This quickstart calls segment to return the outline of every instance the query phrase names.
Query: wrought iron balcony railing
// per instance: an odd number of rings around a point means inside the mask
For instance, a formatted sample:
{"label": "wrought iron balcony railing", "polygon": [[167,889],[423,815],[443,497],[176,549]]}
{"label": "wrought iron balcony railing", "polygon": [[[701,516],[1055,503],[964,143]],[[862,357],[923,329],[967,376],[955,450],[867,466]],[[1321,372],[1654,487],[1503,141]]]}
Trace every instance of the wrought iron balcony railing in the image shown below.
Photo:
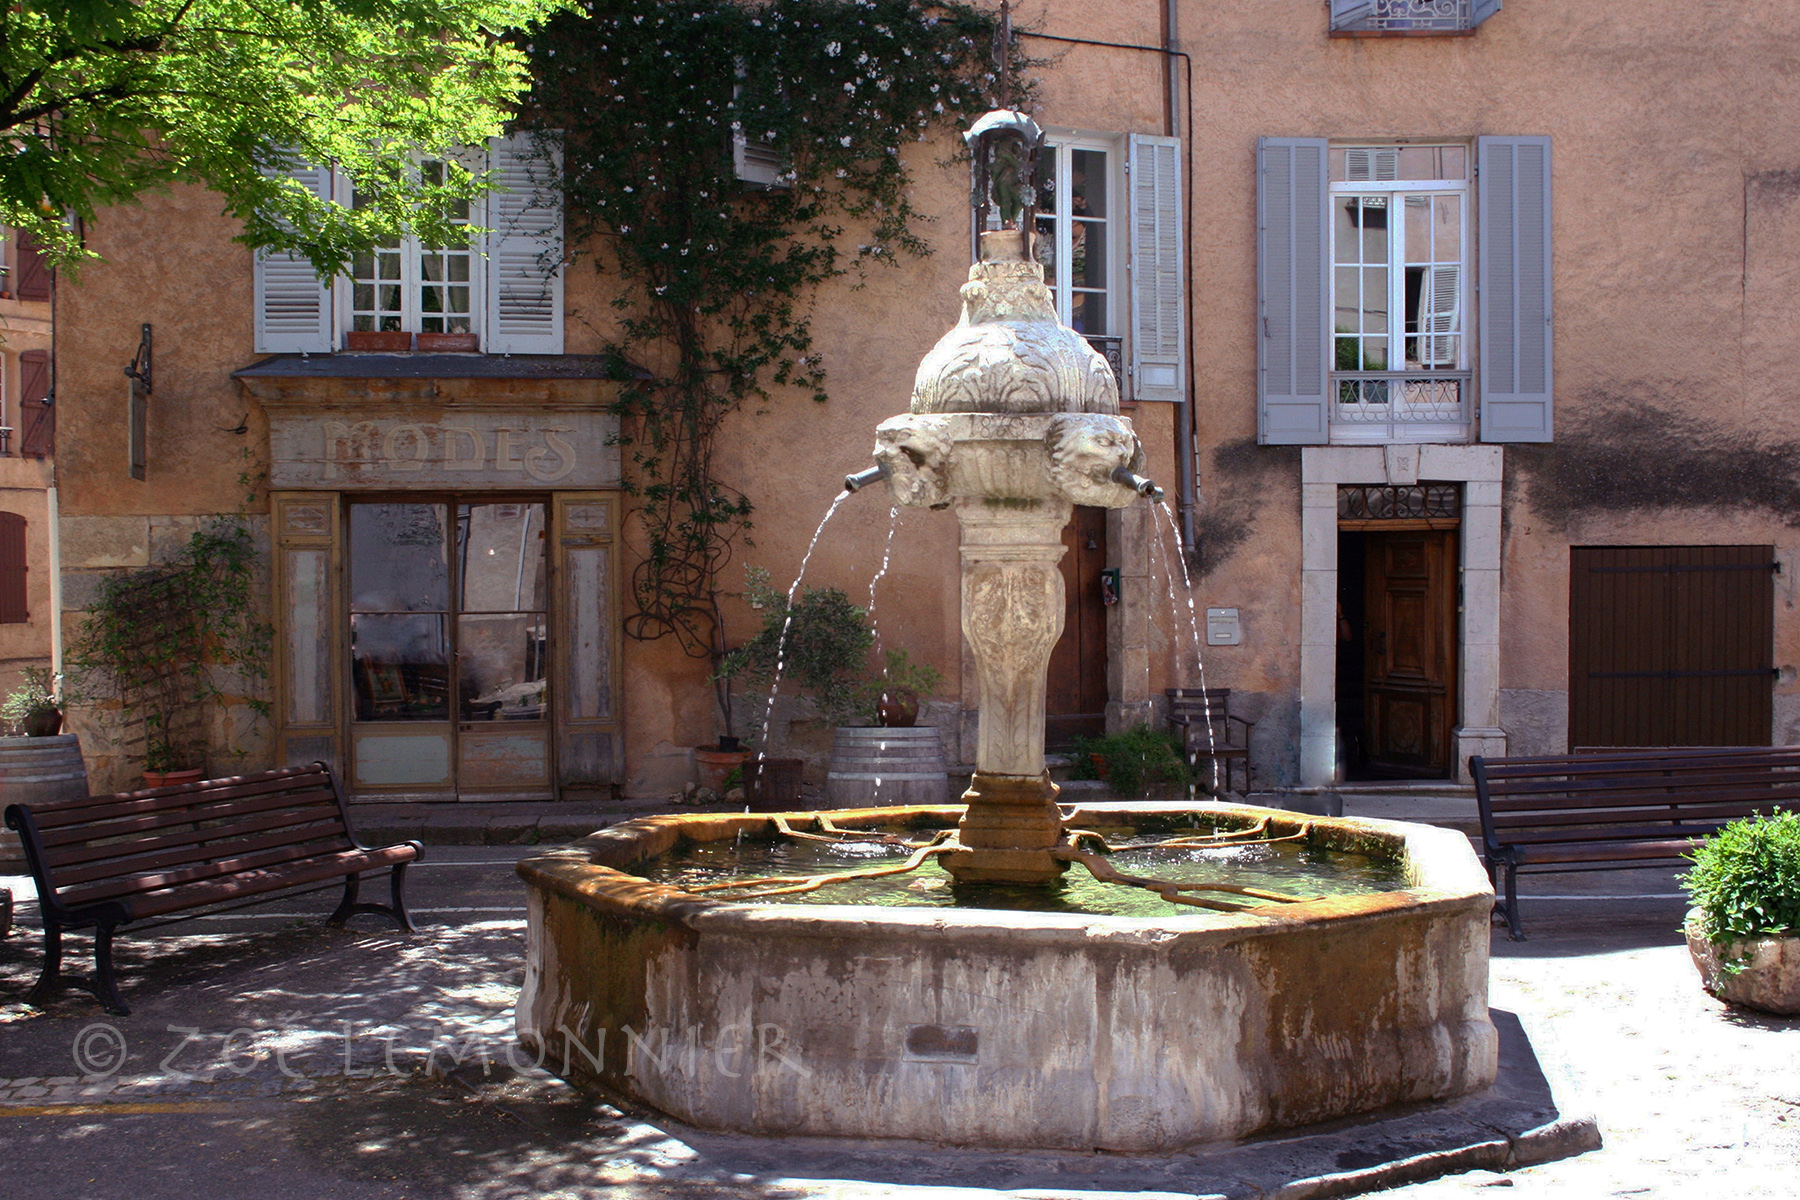
{"label": "wrought iron balcony railing", "polygon": [[1331,418],[1333,441],[1348,442],[1427,441],[1466,441],[1470,431],[1470,371],[1414,371],[1410,372],[1339,372],[1332,375],[1335,392]]}
{"label": "wrought iron balcony railing", "polygon": [[1336,33],[1457,33],[1471,31],[1501,6],[1498,0],[1331,0],[1331,32]]}

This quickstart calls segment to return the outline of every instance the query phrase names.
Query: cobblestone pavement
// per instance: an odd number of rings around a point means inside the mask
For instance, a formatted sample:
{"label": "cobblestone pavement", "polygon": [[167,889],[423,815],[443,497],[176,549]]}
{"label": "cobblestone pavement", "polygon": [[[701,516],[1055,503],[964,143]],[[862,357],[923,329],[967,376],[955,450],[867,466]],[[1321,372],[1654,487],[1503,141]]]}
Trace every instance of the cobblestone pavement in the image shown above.
{"label": "cobblestone pavement", "polygon": [[[120,963],[133,1016],[111,1019],[78,992],[40,1013],[18,1005],[38,965],[34,912],[22,905],[22,930],[0,944],[0,1194],[86,1200],[251,1200],[509,1200],[513,1197],[697,1198],[992,1197],[1267,1195],[1305,1138],[1277,1139],[1253,1147],[1255,1171],[1229,1147],[1155,1160],[1112,1155],[979,1153],[905,1144],[713,1136],[579,1096],[511,1054],[511,1007],[521,973],[523,900],[509,864],[524,848],[438,847],[416,873],[412,898],[428,928],[413,939],[370,925],[339,933],[318,926],[332,899],[321,895],[120,941]],[[1518,1196],[1792,1197],[1800,1193],[1800,1022],[1736,1012],[1702,994],[1675,929],[1682,909],[1670,871],[1533,879],[1524,914],[1532,940],[1514,944],[1495,931],[1491,1004],[1519,1020],[1563,1114],[1595,1113],[1607,1140],[1603,1150],[1502,1175],[1476,1171],[1399,1189],[1395,1197],[1449,1197],[1504,1186]],[[1376,1123],[1351,1123],[1313,1136],[1352,1162],[1383,1139]]]}

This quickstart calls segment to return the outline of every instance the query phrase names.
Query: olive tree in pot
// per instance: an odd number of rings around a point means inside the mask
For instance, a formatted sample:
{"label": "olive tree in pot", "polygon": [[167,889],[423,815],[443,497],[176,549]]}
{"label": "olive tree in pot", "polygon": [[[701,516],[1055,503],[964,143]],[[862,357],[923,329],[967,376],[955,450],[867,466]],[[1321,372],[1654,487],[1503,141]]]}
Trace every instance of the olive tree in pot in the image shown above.
{"label": "olive tree in pot", "polygon": [[0,717],[14,725],[26,737],[38,738],[54,736],[61,731],[62,713],[56,693],[54,672],[46,668],[28,667],[23,669],[24,682],[0,703]]}
{"label": "olive tree in pot", "polygon": [[[762,615],[762,626],[750,640],[724,656],[718,675],[724,678],[741,678],[764,694],[774,688],[778,679],[806,696],[827,719],[840,726],[855,720],[866,710],[867,656],[873,640],[864,612],[837,588],[805,588],[790,605],[787,595],[772,587],[767,571],[748,567],[745,597]],[[747,801],[758,811],[781,811],[799,806],[800,771],[804,760],[768,756],[775,740],[772,729],[757,747],[757,757],[744,768]]]}
{"label": "olive tree in pot", "polygon": [[1694,865],[1680,880],[1693,905],[1684,923],[1688,947],[1708,993],[1728,1002],[1783,1015],[1800,1015],[1800,813],[1785,812],[1733,822],[1704,842],[1692,854]]}

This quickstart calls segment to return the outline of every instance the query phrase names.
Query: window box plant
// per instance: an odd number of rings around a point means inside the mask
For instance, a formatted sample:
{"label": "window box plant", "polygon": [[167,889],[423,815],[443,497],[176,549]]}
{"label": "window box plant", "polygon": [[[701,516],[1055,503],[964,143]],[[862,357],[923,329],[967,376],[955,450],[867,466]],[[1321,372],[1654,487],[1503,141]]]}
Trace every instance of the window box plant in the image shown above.
{"label": "window box plant", "polygon": [[28,667],[23,670],[24,683],[7,696],[0,708],[0,716],[13,723],[28,737],[50,737],[60,732],[63,717],[56,694],[53,672],[45,668]]}
{"label": "window box plant", "polygon": [[400,331],[349,331],[345,334],[347,350],[365,352],[409,352],[412,348],[412,333]]}
{"label": "window box plant", "polygon": [[1692,857],[1695,866],[1680,879],[1693,904],[1684,924],[1690,953],[1710,994],[1731,1003],[1782,1015],[1800,1015],[1800,813],[1787,812],[1733,822],[1697,848]]}

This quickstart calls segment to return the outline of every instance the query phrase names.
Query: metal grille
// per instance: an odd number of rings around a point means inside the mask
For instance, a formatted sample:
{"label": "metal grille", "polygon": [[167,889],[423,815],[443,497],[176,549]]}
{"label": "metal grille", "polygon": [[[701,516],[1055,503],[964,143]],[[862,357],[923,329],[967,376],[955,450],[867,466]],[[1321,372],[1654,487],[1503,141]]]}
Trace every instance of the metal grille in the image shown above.
{"label": "metal grille", "polygon": [[1332,419],[1333,425],[1383,440],[1404,440],[1410,429],[1415,437],[1430,436],[1432,440],[1447,440],[1466,435],[1469,422],[1467,372],[1451,373],[1358,372],[1333,374],[1336,390]]}
{"label": "metal grille", "polygon": [[1406,486],[1378,485],[1341,485],[1338,494],[1338,516],[1344,520],[1381,520],[1454,519],[1461,516],[1461,492],[1457,485],[1444,482]]}
{"label": "metal grille", "polygon": [[1348,14],[1333,21],[1332,29],[1340,31],[1378,32],[1400,31],[1423,32],[1460,32],[1471,28],[1471,0],[1372,0],[1371,4],[1354,6]]}

